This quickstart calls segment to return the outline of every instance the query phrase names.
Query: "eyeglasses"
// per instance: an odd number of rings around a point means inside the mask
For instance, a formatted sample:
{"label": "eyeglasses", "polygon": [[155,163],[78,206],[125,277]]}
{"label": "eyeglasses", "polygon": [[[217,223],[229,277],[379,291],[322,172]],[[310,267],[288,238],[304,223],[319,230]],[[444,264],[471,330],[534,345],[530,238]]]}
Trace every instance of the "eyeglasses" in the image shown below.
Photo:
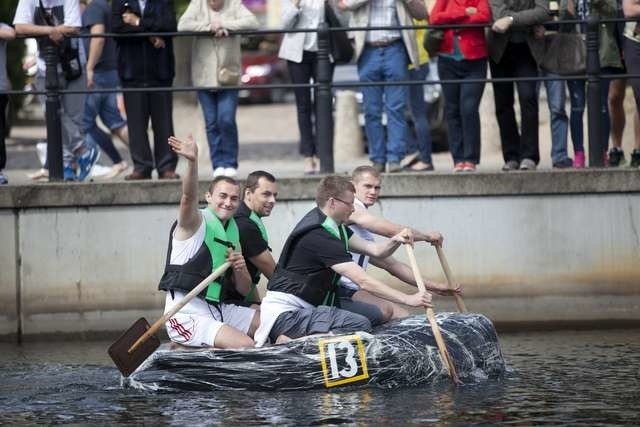
{"label": "eyeglasses", "polygon": [[353,202],[350,203],[345,201],[341,199],[336,197],[332,197],[333,199],[341,202],[345,204],[346,205],[350,206],[353,205]]}

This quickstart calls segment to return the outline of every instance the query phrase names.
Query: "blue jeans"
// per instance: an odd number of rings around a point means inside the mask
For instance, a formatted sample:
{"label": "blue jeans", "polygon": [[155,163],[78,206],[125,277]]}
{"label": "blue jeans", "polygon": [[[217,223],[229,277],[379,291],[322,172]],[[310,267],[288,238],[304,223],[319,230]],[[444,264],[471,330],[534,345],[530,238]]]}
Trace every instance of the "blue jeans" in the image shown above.
{"label": "blue jeans", "polygon": [[198,98],[203,110],[204,117],[211,162],[214,169],[219,167],[234,168],[238,168],[238,132],[236,122],[236,111],[238,103],[238,90],[216,90],[214,91],[198,91]]}
{"label": "blue jeans", "polygon": [[[117,93],[95,93],[89,92],[85,99],[83,122],[83,128],[87,139],[99,145],[102,150],[104,151],[114,164],[122,161],[121,157],[114,145],[111,136],[100,129],[95,120],[99,116],[102,121],[111,131],[126,126],[126,122],[120,113],[117,104]],[[94,87],[98,89],[114,89],[119,87],[119,80],[117,70],[98,72],[94,72]]]}
{"label": "blue jeans", "polygon": [[[406,86],[362,87],[363,101],[365,117],[365,130],[367,136],[370,160],[375,163],[399,162],[406,153],[408,132],[408,127],[405,117],[406,102],[408,95],[408,90]],[[400,81],[407,79],[408,58],[402,40],[384,47],[377,47],[365,46],[358,62],[359,79],[363,82]],[[383,106],[387,117],[387,140],[385,144],[385,131],[382,121]]]}
{"label": "blue jeans", "polygon": [[[443,84],[443,91],[447,124],[449,146],[453,159],[454,164],[461,162],[471,162],[478,165],[480,161],[480,125],[479,106],[486,83],[460,83],[458,84]],[[441,55],[438,59],[438,70],[440,78],[445,79],[486,78],[487,70],[487,62],[485,58],[474,60],[464,60],[460,61]]]}
{"label": "blue jeans", "polygon": [[[419,152],[419,159],[426,163],[432,164],[432,143],[427,115],[427,106],[424,97],[424,85],[411,85],[409,88],[409,104],[415,128],[415,138],[411,135],[409,135],[407,146],[407,153]],[[421,67],[409,70],[409,80],[425,81],[429,71],[429,65],[424,63]]]}
{"label": "blue jeans", "polygon": [[[550,112],[551,136],[551,158],[554,165],[567,159],[568,158],[567,149],[567,142],[569,122],[565,109],[566,98],[565,85],[565,80],[545,80],[544,83],[547,94],[547,101]],[[560,77],[556,74],[543,71],[541,75],[549,77]]]}
{"label": "blue jeans", "polygon": [[571,136],[574,152],[584,151],[584,141],[583,120],[583,116],[585,108],[586,93],[585,90],[585,80],[567,80],[567,86],[569,90],[571,110],[569,120]]}

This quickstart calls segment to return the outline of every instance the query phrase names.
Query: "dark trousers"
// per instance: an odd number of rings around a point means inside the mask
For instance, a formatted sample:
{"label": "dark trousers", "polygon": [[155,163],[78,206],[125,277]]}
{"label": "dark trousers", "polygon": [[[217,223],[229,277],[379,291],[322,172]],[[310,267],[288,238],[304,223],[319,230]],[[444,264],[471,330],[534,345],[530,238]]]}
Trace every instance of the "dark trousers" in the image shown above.
{"label": "dark trousers", "polygon": [[[625,61],[627,69],[627,73],[632,74],[640,74],[640,43],[625,37],[624,40],[624,51]],[[640,78],[630,78],[629,82],[633,90],[637,110],[640,111]]]}
{"label": "dark trousers", "polygon": [[[521,128],[519,132],[514,109],[514,84],[510,82],[493,83],[496,114],[499,127],[504,161],[520,161],[526,158],[532,160],[537,164],[539,160],[538,115],[538,96],[536,81],[516,82],[521,113]],[[538,74],[537,65],[531,53],[527,43],[509,43],[499,63],[490,60],[491,78],[536,77]]]}
{"label": "dark trousers", "polygon": [[[127,114],[127,123],[129,134],[131,155],[135,170],[144,174],[150,174],[155,167],[159,173],[175,170],[177,163],[177,155],[169,148],[168,139],[174,133],[172,117],[172,94],[168,92],[124,92],[124,101]],[[154,151],[152,155],[147,132],[149,119],[151,119],[154,141]],[[169,81],[166,86],[171,86]]]}
{"label": "dark trousers", "polygon": [[6,155],[5,136],[7,131],[6,114],[6,109],[8,102],[8,96],[3,94],[4,95],[0,95],[0,172],[6,167]]}
{"label": "dark trousers", "polygon": [[[447,123],[449,147],[453,158],[454,164],[465,161],[473,162],[475,164],[480,164],[480,122],[479,107],[485,84],[486,83],[470,83],[448,84],[443,85],[443,90],[445,105],[445,112]],[[440,56],[438,60],[438,72],[441,79],[446,80],[463,79],[467,78],[480,79],[486,78],[487,66],[486,58],[474,60],[464,60],[458,61],[445,56]]]}
{"label": "dark trousers", "polygon": [[[309,157],[317,155],[317,142],[314,130],[315,118],[315,105],[312,100],[316,99],[315,92],[312,98],[312,89],[306,88],[295,88],[294,91],[296,103],[298,124],[300,135],[300,145],[299,150],[301,155],[305,157]],[[297,84],[308,84],[312,78],[315,83],[317,80],[318,65],[316,52],[304,51],[302,61],[298,63],[291,61],[287,61],[288,69],[292,83]]]}

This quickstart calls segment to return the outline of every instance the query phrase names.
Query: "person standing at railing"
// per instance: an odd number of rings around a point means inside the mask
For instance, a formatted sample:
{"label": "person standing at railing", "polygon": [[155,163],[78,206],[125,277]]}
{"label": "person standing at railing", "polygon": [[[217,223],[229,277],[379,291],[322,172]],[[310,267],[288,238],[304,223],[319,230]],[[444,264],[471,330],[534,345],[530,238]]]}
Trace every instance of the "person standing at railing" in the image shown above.
{"label": "person standing at railing", "polygon": [[203,110],[213,172],[213,177],[222,176],[234,177],[237,173],[238,163],[238,132],[236,122],[236,111],[238,103],[238,89],[224,89],[224,85],[240,85],[241,69],[241,53],[240,36],[229,36],[229,31],[256,28],[259,24],[254,15],[238,0],[192,0],[178,22],[178,31],[187,31],[210,32],[212,36],[193,37],[191,61],[192,83],[196,86],[218,88],[214,90],[198,90],[198,98]]}
{"label": "person standing at railing", "polygon": [[[15,32],[12,27],[4,23],[0,22],[0,91],[10,90],[11,88],[7,73],[6,63],[7,41],[11,40],[15,38]],[[0,93],[0,185],[8,184],[8,181],[2,170],[6,167],[6,155],[5,136],[7,132],[6,114],[6,110],[9,100],[8,95],[4,93]]]}
{"label": "person standing at railing", "polygon": [[[287,66],[292,83],[297,84],[309,84],[310,80],[317,81],[317,63],[318,38],[316,32],[284,33],[278,56],[287,61]],[[300,134],[300,145],[299,150],[304,159],[304,174],[309,175],[318,173],[320,169],[318,154],[318,143],[314,131],[315,113],[316,109],[314,100],[318,98],[312,95],[312,88],[294,88],[296,103],[298,126]],[[281,16],[283,29],[317,29],[320,22],[324,21],[326,0],[281,0]],[[333,64],[332,62],[331,74],[333,74]]]}
{"label": "person standing at railing", "polygon": [[[365,128],[369,151],[369,156],[374,168],[381,172],[387,171],[392,173],[402,171],[401,160],[407,152],[408,125],[404,116],[409,89],[405,86],[397,86],[374,86],[362,87],[365,122]],[[389,28],[381,30],[354,31],[355,45],[355,55],[357,60],[360,82],[390,82],[407,80],[409,61],[416,67],[420,67],[414,30]],[[382,27],[413,26],[412,18],[426,19],[428,13],[423,0],[338,0],[338,9],[352,11],[350,27]],[[383,107],[387,115],[386,137],[382,119]]]}
{"label": "person standing at railing", "polygon": [[[627,67],[630,74],[640,74],[640,21],[630,21],[625,23],[624,37],[624,55]],[[622,6],[625,18],[637,18],[640,20],[640,0],[623,0]],[[629,79],[632,87],[636,104],[636,113],[640,112],[640,79],[636,78]],[[640,168],[640,148],[636,144],[636,148],[632,151],[630,166],[634,168]]]}
{"label": "person standing at railing", "polygon": [[[128,132],[126,120],[122,116],[117,105],[117,96],[116,92],[106,93],[89,92],[85,98],[84,120],[84,131],[88,138],[93,139],[107,155],[113,163],[111,169],[103,178],[113,178],[127,169],[128,165],[121,157],[110,136],[98,127],[96,120],[98,116],[106,127],[128,145]],[[97,37],[83,39],[87,55],[86,72],[88,89],[115,89],[119,87],[115,41],[111,38]],[[111,17],[110,8],[106,0],[81,0],[81,8],[85,5],[82,15],[83,32],[98,35],[111,32]]]}
{"label": "person standing at railing", "polygon": [[[124,98],[130,142],[130,148],[134,169],[132,173],[126,176],[124,180],[137,180],[150,179],[153,168],[157,169],[159,179],[180,179],[175,172],[177,157],[167,143],[169,137],[173,135],[172,100],[172,93],[168,91],[144,91],[128,92],[124,91]],[[118,49],[118,72],[123,88],[146,88],[171,87],[175,73],[175,62],[171,37],[151,36],[153,37],[116,37]],[[176,19],[172,0],[112,0],[112,32],[123,34],[176,32]],[[152,155],[147,132],[150,119],[154,138],[154,150]]]}
{"label": "person standing at railing", "polygon": [[[485,85],[485,82],[471,83],[444,84],[443,89],[450,150],[453,158],[454,172],[473,172],[480,162],[481,130],[479,107]],[[487,72],[487,46],[483,28],[468,28],[466,29],[447,29],[438,56],[438,69],[440,78],[445,80],[458,79],[485,79]],[[430,22],[435,25],[458,24],[481,24],[490,22],[491,14],[487,0],[437,0],[431,12]]]}
{"label": "person standing at railing", "polygon": [[[434,170],[432,159],[432,146],[431,131],[428,120],[427,104],[425,100],[424,85],[411,85],[408,89],[409,95],[408,102],[414,124],[415,136],[409,134],[407,145],[407,153],[400,163],[406,171],[413,172],[425,172]],[[427,29],[422,28],[415,30],[415,35],[419,67],[415,67],[413,63],[409,63],[408,75],[410,80],[419,81],[425,81],[429,73],[429,56],[422,43]],[[413,19],[413,25],[427,25],[427,20],[423,20]]]}
{"label": "person standing at railing", "polygon": [[[616,0],[560,0],[560,19],[579,19],[585,21],[591,16],[596,16],[600,19],[609,19],[617,17],[617,9]],[[600,23],[599,34],[599,48],[600,74],[624,74],[625,70],[621,57],[621,50],[616,37],[616,23]],[[600,87],[601,92],[600,109],[603,119],[601,126],[601,136],[604,149],[606,153],[610,132],[610,122],[608,98],[611,79],[602,79]],[[577,166],[584,166],[584,154],[582,128],[582,121],[578,124],[577,119],[571,118],[571,133]],[[579,81],[568,81],[571,93],[571,85],[579,88],[577,95],[571,94],[572,116],[574,109],[574,103],[581,104],[584,111],[585,83],[584,79]],[[582,33],[586,33],[586,24],[576,26]]]}
{"label": "person standing at railing", "polygon": [[[37,37],[39,49],[37,64],[36,88],[41,91],[45,89],[45,74],[44,47],[54,45],[59,56],[58,77],[60,90],[86,90],[86,81],[82,66],[83,51],[79,39],[68,38],[78,34],[81,24],[81,19],[78,0],[19,0],[14,20],[17,35]],[[95,144],[85,140],[82,130],[82,123],[85,94],[67,94],[60,95],[60,107],[59,111],[61,125],[63,157],[63,177],[65,181],[82,181],[87,177],[98,158],[99,152]]]}
{"label": "person standing at railing", "polygon": [[[494,22],[487,40],[490,59],[491,78],[534,78],[538,76],[538,65],[543,59],[545,48],[543,40],[535,37],[532,27],[550,20],[548,0],[489,0]],[[504,161],[503,171],[522,170],[535,170],[539,161],[538,94],[536,81],[521,81],[516,83],[521,113],[521,130],[519,131],[514,109],[514,82],[493,82],[496,115],[499,127]]]}

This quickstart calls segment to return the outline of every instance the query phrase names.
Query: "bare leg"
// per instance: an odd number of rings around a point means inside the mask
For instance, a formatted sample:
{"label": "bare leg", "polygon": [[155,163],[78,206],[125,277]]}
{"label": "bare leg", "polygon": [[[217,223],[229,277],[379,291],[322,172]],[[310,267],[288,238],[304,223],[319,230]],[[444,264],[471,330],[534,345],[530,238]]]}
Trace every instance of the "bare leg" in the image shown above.
{"label": "bare leg", "polygon": [[126,125],[119,128],[112,130],[112,133],[116,135],[124,144],[129,145],[129,139],[128,128]]}
{"label": "bare leg", "polygon": [[223,349],[246,348],[250,348],[255,346],[254,340],[240,331],[230,326],[225,324],[220,329],[216,335],[214,341],[214,347]]}
{"label": "bare leg", "polygon": [[259,307],[253,306],[252,304],[251,308],[254,308],[256,311],[252,319],[251,324],[247,333],[249,337],[253,338],[255,333],[259,326],[260,322],[260,312]]}
{"label": "bare leg", "polygon": [[407,317],[410,314],[407,310],[398,304],[392,302],[378,297],[364,290],[358,290],[352,297],[353,301],[358,301],[374,305],[380,308],[385,321]]}

